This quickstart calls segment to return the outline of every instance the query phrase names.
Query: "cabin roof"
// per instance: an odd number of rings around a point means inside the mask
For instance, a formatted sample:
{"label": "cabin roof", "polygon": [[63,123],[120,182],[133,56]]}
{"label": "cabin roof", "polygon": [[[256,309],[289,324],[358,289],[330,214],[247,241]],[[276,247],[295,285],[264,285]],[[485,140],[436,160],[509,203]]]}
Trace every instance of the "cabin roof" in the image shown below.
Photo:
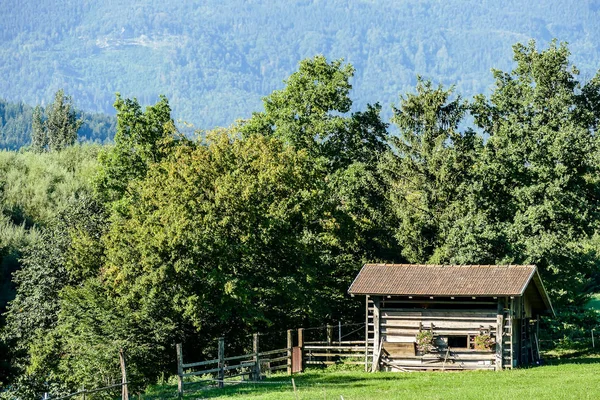
{"label": "cabin roof", "polygon": [[354,295],[395,295],[436,296],[522,296],[532,280],[537,290],[542,307],[552,311],[552,307],[535,265],[428,265],[406,264],[365,264],[347,292]]}

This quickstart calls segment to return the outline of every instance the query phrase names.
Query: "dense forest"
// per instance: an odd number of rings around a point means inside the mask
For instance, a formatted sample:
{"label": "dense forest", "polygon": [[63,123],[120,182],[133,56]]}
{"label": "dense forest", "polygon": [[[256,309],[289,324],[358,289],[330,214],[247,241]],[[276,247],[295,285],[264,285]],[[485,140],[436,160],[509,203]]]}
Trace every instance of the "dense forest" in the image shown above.
{"label": "dense forest", "polygon": [[[215,337],[226,336],[231,346],[243,350],[247,334],[360,319],[363,304],[345,294],[350,283],[364,262],[493,264],[498,263],[537,264],[559,315],[545,322],[561,329],[576,319],[597,325],[599,316],[581,311],[581,307],[600,282],[600,151],[597,133],[600,116],[600,75],[582,79],[570,61],[568,47],[554,41],[540,51],[534,42],[514,45],[514,69],[494,72],[492,93],[466,98],[459,91],[422,79],[393,106],[390,124],[383,117],[379,103],[356,107],[350,96],[358,78],[351,63],[317,56],[303,60],[281,88],[263,98],[263,108],[246,120],[190,138],[177,129],[167,96],[144,109],[137,100],[117,95],[115,103],[117,127],[113,145],[73,144],[52,147],[53,123],[32,128],[44,134],[50,144],[19,152],[0,151],[0,245],[3,315],[0,348],[0,398],[37,399],[44,391],[54,395],[99,386],[118,374],[117,349],[126,348],[131,386],[141,389],[174,370],[174,342],[183,342],[188,353],[199,359],[213,351]],[[72,127],[78,124],[59,94],[47,110],[46,121],[55,121],[60,110]]]}
{"label": "dense forest", "polygon": [[[21,103],[11,103],[5,100],[0,99],[0,149],[17,150],[22,147],[30,145],[31,141],[34,111],[34,107]],[[85,113],[80,110],[76,112],[77,119],[83,120],[78,132],[78,139],[83,142],[106,143],[110,142],[114,136],[116,129],[116,118],[110,115],[99,113]],[[40,112],[44,113],[44,108],[40,108]]]}
{"label": "dense forest", "polygon": [[489,71],[492,66],[509,70],[512,44],[533,39],[546,46],[555,36],[569,42],[576,63],[586,78],[594,76],[600,54],[600,3],[596,0],[535,2],[523,0],[502,1],[501,7],[493,0],[438,1],[434,0],[356,0],[352,1],[332,0],[207,0],[199,4],[172,0],[153,0],[88,2],[64,0],[59,8],[52,0],[3,0],[0,5],[3,22],[0,27],[0,76],[11,78],[0,80],[0,95],[10,101],[45,105],[61,87],[75,98],[81,108],[91,112],[114,113],[112,105],[117,91],[128,97],[137,97],[143,105],[153,104],[161,93],[169,98],[175,121],[187,121],[202,129],[226,126],[260,108],[260,98],[280,87],[281,81],[292,73],[301,59],[321,53],[330,59],[344,58],[356,68],[357,74],[353,88],[354,110],[364,109],[367,103],[381,102],[386,120],[391,116],[390,105],[398,100],[397,96],[414,88],[416,74],[446,85],[456,85],[458,92],[470,97],[478,93],[488,94],[493,82]]}

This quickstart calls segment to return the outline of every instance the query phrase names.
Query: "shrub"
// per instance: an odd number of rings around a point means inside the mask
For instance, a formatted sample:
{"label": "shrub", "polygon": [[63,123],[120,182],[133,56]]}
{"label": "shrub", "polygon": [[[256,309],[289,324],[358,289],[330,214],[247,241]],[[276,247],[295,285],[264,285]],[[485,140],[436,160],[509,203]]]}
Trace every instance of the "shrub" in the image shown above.
{"label": "shrub", "polygon": [[585,309],[578,307],[572,307],[566,308],[557,313],[555,317],[542,317],[540,331],[540,343],[544,349],[556,348],[561,349],[583,349],[591,347],[591,329],[600,330],[600,313],[594,310]]}
{"label": "shrub", "polygon": [[417,349],[422,352],[426,353],[431,351],[434,347],[433,342],[433,332],[431,331],[422,330],[417,333],[416,338]]}
{"label": "shrub", "polygon": [[480,334],[474,337],[474,341],[475,349],[480,350],[490,350],[494,347],[495,343],[495,340],[488,334]]}

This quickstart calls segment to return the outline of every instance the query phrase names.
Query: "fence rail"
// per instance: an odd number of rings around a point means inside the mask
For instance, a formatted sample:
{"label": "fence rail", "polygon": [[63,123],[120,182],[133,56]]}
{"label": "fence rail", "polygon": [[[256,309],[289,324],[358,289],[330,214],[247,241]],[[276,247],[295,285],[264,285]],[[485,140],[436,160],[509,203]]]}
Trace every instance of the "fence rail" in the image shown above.
{"label": "fence rail", "polygon": [[111,385],[104,387],[92,389],[83,389],[74,393],[55,398],[51,398],[48,393],[44,393],[43,400],[64,400],[80,395],[85,400],[87,394],[95,393],[121,387],[121,396],[122,400],[128,400],[129,398],[125,354],[124,350],[120,348],[119,355],[119,360],[121,371],[121,383]]}
{"label": "fence rail", "polygon": [[[248,381],[260,381],[266,372],[270,373],[285,369],[291,375],[291,358],[292,352],[291,331],[288,331],[288,347],[259,352],[259,334],[253,334],[253,353],[225,357],[225,338],[218,338],[218,358],[209,360],[187,363],[183,363],[183,352],[181,344],[177,344],[178,376],[178,396],[182,398],[185,388],[186,378],[197,376],[209,375],[211,376],[199,381],[216,382],[221,389],[227,380],[236,377],[248,377]],[[196,369],[203,366],[203,369]]]}
{"label": "fence rail", "polygon": [[[224,387],[224,383],[233,382],[231,378],[242,376],[242,382],[259,382],[265,373],[269,373],[285,370],[289,376],[294,372],[302,372],[306,366],[324,366],[338,363],[362,365],[368,366],[371,362],[372,355],[368,354],[365,340],[359,340],[365,324],[352,324],[342,325],[341,323],[336,326],[330,325],[308,329],[298,328],[296,335],[298,345],[294,346],[293,339],[295,331],[287,329],[287,346],[282,348],[264,351],[259,351],[259,333],[253,334],[253,352],[245,354],[225,356],[225,338],[218,338],[218,354],[216,358],[202,361],[184,363],[182,345],[177,343],[178,379],[178,397],[183,397],[185,386],[205,382],[217,383],[219,387]],[[312,335],[311,341],[303,341],[306,334]],[[188,378],[202,376],[191,383]],[[342,327],[350,332],[343,335]]]}
{"label": "fence rail", "polygon": [[44,395],[43,400],[63,400],[71,398],[77,396],[83,396],[84,400],[86,395],[98,392],[125,386],[129,384],[126,382],[124,383],[115,384],[104,387],[92,389],[83,389],[79,391],[63,396],[59,397],[52,397],[46,393]]}
{"label": "fence rail", "polygon": [[305,365],[317,365],[326,366],[341,363],[353,365],[365,365],[365,360],[369,357],[365,357],[367,349],[365,345],[365,341],[343,341],[341,342],[333,342],[329,344],[326,342],[310,342],[315,344],[311,344],[303,346],[303,356]]}

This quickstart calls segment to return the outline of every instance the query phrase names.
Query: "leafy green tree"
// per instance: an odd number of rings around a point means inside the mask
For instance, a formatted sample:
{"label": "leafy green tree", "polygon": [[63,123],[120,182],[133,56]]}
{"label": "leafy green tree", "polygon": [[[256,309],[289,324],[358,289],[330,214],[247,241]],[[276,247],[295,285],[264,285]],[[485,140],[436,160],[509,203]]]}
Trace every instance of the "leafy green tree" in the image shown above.
{"label": "leafy green tree", "polygon": [[[399,249],[388,229],[394,219],[385,217],[389,203],[385,197],[386,185],[379,172],[378,164],[383,154],[389,150],[387,124],[381,121],[379,104],[367,105],[366,110],[350,113],[352,102],[349,96],[354,68],[340,60],[329,62],[322,55],[300,61],[298,70],[287,79],[285,88],[275,91],[264,99],[264,112],[254,113],[252,118],[242,124],[241,130],[245,137],[260,135],[277,138],[298,150],[305,150],[311,158],[321,160],[327,168],[324,180],[328,188],[327,205],[333,221],[327,232],[321,236],[325,242],[313,244],[322,252],[322,263],[335,271],[329,281],[322,281],[326,293],[336,299],[332,304],[341,305],[349,277],[355,275],[357,267],[366,261],[398,259]],[[337,308],[333,313],[337,315],[348,314]],[[339,293],[334,293],[333,287],[339,288]]]}
{"label": "leafy green tree", "polygon": [[117,111],[117,131],[114,140],[116,144],[100,154],[100,171],[96,180],[96,185],[99,192],[106,201],[113,201],[120,200],[126,193],[129,182],[144,177],[148,168],[152,163],[159,162],[168,152],[168,140],[177,133],[171,118],[171,109],[167,100],[163,95],[159,102],[143,111],[136,99],[124,99],[118,94],[114,105]]}
{"label": "leafy green tree", "polygon": [[19,260],[25,248],[39,240],[39,233],[37,229],[27,229],[24,224],[18,225],[13,224],[9,219],[0,214],[0,386],[6,385],[14,376],[18,372],[14,365],[10,363],[10,343],[4,341],[2,335],[2,329],[4,325],[5,318],[4,314],[8,302],[14,298],[14,286],[10,276],[20,268]]}
{"label": "leafy green tree", "polygon": [[31,143],[32,149],[36,152],[41,152],[46,150],[48,145],[48,137],[45,125],[44,126],[43,115],[41,107],[39,105],[35,107],[32,118],[32,132]]}
{"label": "leafy green tree", "polygon": [[165,321],[173,320],[178,313],[209,338],[225,329],[232,334],[236,325],[251,326],[307,317],[312,306],[322,306],[311,294],[306,279],[317,279],[317,262],[310,244],[322,229],[318,209],[323,203],[321,168],[303,152],[297,152],[276,139],[256,135],[244,140],[227,133],[210,134],[206,145],[179,145],[172,155],[151,167],[146,178],[134,185],[137,201],[129,206],[125,218],[112,227],[106,239],[107,252],[106,280],[115,283],[115,289],[126,304],[137,304],[148,313],[165,312]]}
{"label": "leafy green tree", "polygon": [[289,76],[284,89],[275,91],[263,100],[265,111],[253,114],[252,118],[244,123],[241,129],[244,134],[259,134],[277,137],[298,149],[306,149],[311,157],[324,157],[328,159],[332,169],[344,167],[355,161],[371,163],[376,161],[379,154],[387,149],[387,125],[379,119],[381,107],[377,105],[368,105],[366,111],[346,116],[352,105],[349,93],[352,87],[349,81],[354,73],[354,68],[349,64],[343,64],[343,60],[328,62],[324,56],[317,56],[311,59],[301,60],[298,71]]}
{"label": "leafy green tree", "polygon": [[39,106],[35,107],[32,122],[32,146],[33,150],[38,152],[45,151],[59,151],[74,144],[77,140],[77,132],[83,123],[83,119],[77,119],[76,111],[73,106],[71,97],[65,95],[62,89],[55,94],[54,101],[47,107],[45,120]]}
{"label": "leafy green tree", "polygon": [[409,94],[401,99],[400,105],[394,109],[394,116],[391,120],[399,127],[399,136],[391,139],[395,151],[388,153],[385,161],[381,165],[390,187],[389,194],[393,210],[400,224],[395,228],[395,235],[402,249],[402,254],[411,262],[423,263],[428,262],[447,262],[446,257],[439,252],[446,239],[447,230],[458,216],[457,208],[463,200],[467,189],[472,182],[472,168],[477,156],[477,152],[481,147],[481,139],[471,130],[460,132],[458,128],[468,110],[468,104],[459,97],[451,99],[453,89],[445,90],[441,87],[434,87],[431,82],[419,80],[416,89],[416,94]]}
{"label": "leafy green tree", "polygon": [[337,114],[347,113],[350,109],[352,103],[348,95],[351,88],[349,80],[355,71],[350,64],[342,65],[342,60],[337,60],[329,63],[324,56],[317,56],[312,59],[301,60],[298,72],[293,73],[287,81],[284,89],[275,91],[264,99],[265,112],[253,114],[253,118],[246,123],[243,129],[245,133],[259,133],[265,135],[275,135],[290,144],[298,148],[306,148],[312,156],[323,154],[321,147],[323,142],[331,135],[336,135],[343,126],[343,117]]}
{"label": "leafy green tree", "polygon": [[554,297],[561,302],[577,302],[586,292],[587,281],[593,272],[598,270],[597,250],[593,244],[592,237],[598,226],[599,195],[598,174],[598,142],[596,131],[598,116],[598,88],[596,79],[583,86],[577,79],[578,70],[569,64],[569,52],[565,44],[552,43],[547,50],[537,51],[534,41],[526,45],[514,45],[516,68],[510,72],[495,71],[496,87],[489,99],[479,95],[473,107],[476,124],[490,136],[483,153],[480,171],[482,206],[493,209],[489,222],[504,232],[507,243],[504,260],[516,263],[533,263],[538,265]]}
{"label": "leafy green tree", "polygon": [[[16,297],[9,304],[6,316],[6,324],[2,340],[10,346],[11,365],[20,371],[19,381],[24,390],[41,390],[47,379],[47,374],[58,361],[57,351],[52,352],[48,350],[48,335],[57,325],[58,314],[61,309],[60,294],[65,287],[77,285],[85,279],[95,276],[102,262],[103,254],[99,238],[105,227],[105,216],[102,206],[89,197],[83,197],[73,200],[56,218],[49,228],[42,232],[40,240],[35,241],[26,249],[22,258],[23,267],[14,273],[14,282],[16,286]],[[31,349],[46,348],[43,359]],[[78,257],[82,250],[95,257]]]}
{"label": "leafy green tree", "polygon": [[[94,277],[80,281],[77,285],[64,286],[58,297],[59,308],[55,325],[33,340],[28,349],[30,360],[25,376],[30,376],[30,382],[40,380],[45,384],[36,386],[29,384],[25,385],[29,390],[42,388],[54,396],[72,392],[83,385],[88,388],[101,387],[118,380],[121,374],[118,359],[119,349],[125,350],[128,366],[128,379],[130,390],[142,390],[167,371],[172,364],[173,351],[172,345],[176,339],[173,330],[165,330],[166,315],[153,315],[151,319],[141,311],[123,307],[104,282]],[[156,329],[157,325],[162,327],[162,330]]]}

